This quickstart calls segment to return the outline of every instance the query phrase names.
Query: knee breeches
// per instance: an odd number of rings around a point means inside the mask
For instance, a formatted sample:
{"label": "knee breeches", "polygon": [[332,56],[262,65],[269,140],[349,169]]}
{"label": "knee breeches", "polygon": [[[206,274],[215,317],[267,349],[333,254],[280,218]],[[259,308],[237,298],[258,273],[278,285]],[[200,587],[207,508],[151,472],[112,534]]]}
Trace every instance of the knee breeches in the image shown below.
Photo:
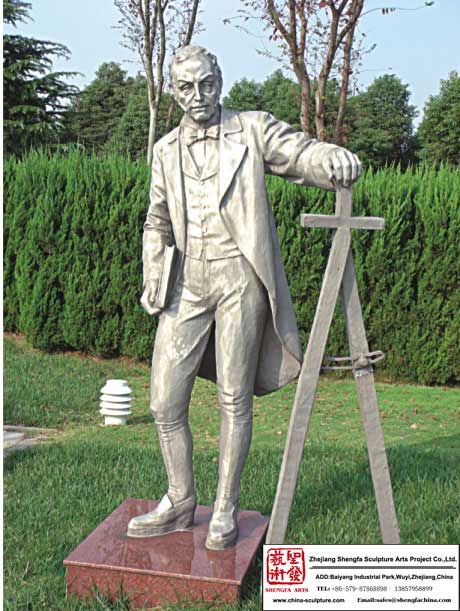
{"label": "knee breeches", "polygon": [[252,418],[252,400],[260,347],[263,334],[268,306],[266,290],[248,261],[242,256],[208,261],[186,257],[182,273],[173,290],[169,306],[161,314],[156,335],[152,366],[151,410],[158,425],[167,429],[176,427],[186,420],[193,385],[214,324],[215,330],[216,366],[218,393],[223,419],[246,421]]}

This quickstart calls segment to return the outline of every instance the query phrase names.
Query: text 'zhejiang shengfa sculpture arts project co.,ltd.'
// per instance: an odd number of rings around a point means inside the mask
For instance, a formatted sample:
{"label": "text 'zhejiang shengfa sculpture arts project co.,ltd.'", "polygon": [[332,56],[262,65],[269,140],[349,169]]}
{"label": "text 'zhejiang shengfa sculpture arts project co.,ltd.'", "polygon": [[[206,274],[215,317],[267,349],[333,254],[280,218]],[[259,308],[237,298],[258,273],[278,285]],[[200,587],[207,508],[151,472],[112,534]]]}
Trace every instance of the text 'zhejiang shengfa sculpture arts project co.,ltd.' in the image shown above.
{"label": "text 'zhejiang shengfa sculpture arts project co.,ltd.'", "polygon": [[215,56],[201,47],[187,46],[177,52],[170,65],[174,97],[185,113],[180,125],[155,144],[150,199],[143,239],[144,291],[140,302],[150,314],[160,314],[152,362],[151,404],[169,484],[167,493],[153,512],[131,519],[127,535],[137,537],[153,536],[192,526],[196,503],[192,458],[192,438],[188,422],[188,407],[196,375],[216,381],[221,411],[219,477],[215,504],[206,542],[207,549],[218,550],[234,545],[238,535],[237,518],[240,478],[251,442],[253,395],[265,395],[297,378],[303,360],[296,321],[282,260],[274,219],[266,192],[265,173],[277,175],[295,183],[332,190],[337,186],[349,186],[359,177],[360,165],[355,155],[337,146],[312,140],[264,111],[232,112],[219,106],[223,78]]}

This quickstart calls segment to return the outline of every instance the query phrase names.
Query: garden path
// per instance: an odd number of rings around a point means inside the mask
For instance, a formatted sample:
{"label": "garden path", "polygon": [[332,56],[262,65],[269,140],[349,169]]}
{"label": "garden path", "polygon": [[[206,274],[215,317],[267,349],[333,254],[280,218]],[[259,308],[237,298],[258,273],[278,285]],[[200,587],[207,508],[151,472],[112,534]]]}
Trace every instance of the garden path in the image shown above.
{"label": "garden path", "polygon": [[44,438],[43,432],[54,432],[50,429],[46,429],[33,427],[28,427],[5,425],[3,428],[3,456],[4,458],[13,451],[18,450],[23,450],[34,445]]}

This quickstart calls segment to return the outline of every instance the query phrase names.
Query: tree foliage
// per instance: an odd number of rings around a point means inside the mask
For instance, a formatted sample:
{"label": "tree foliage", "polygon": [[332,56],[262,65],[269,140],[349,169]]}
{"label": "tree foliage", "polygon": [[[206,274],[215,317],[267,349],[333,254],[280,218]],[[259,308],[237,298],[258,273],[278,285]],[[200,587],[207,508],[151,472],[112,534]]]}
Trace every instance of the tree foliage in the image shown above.
{"label": "tree foliage", "polygon": [[[351,79],[356,78],[364,55],[375,49],[375,44],[366,42],[366,34],[358,31],[358,26],[366,15],[377,11],[384,15],[389,15],[399,11],[417,11],[433,5],[434,1],[426,1],[418,7],[406,6],[377,7],[365,0],[241,0],[245,8],[239,11],[238,21],[249,22],[253,20],[261,21],[275,52],[265,49],[258,52],[276,59],[293,71],[300,86],[300,125],[307,136],[342,144],[346,142],[346,111]],[[338,85],[337,98],[328,100],[329,84],[332,79]],[[331,112],[331,100],[336,108]],[[247,31],[245,26],[239,25],[240,29]],[[232,18],[226,18],[224,22],[229,23]]]}
{"label": "tree foliage", "polygon": [[[124,111],[105,147],[108,152],[127,153],[131,159],[139,159],[145,157],[145,153],[148,143],[148,134],[149,112],[146,78],[139,73],[135,78],[128,79],[126,86],[127,103]],[[170,105],[172,98],[169,93],[164,93],[160,104],[157,127],[157,138],[161,138],[168,131],[179,124],[182,112],[177,105],[172,104],[172,115]]]}
{"label": "tree foliage", "polygon": [[252,80],[242,79],[234,84],[223,101],[223,105],[227,108],[240,111],[251,110],[262,110],[270,112],[280,120],[285,121],[300,130],[298,107],[300,99],[300,86],[290,78],[285,76],[279,68],[261,83]]}
{"label": "tree foliage", "polygon": [[[94,79],[81,93],[73,105],[69,114],[68,125],[72,140],[82,145],[86,150],[101,153],[127,153],[133,159],[144,157],[148,142],[149,110],[147,81],[145,76],[139,74],[132,78],[115,62],[101,64]],[[171,95],[164,94],[160,105],[157,126],[157,136],[161,137],[168,130],[178,124],[181,114],[176,105],[170,110]]]}
{"label": "tree foliage", "polygon": [[[151,162],[153,146],[158,136],[158,124],[164,89],[167,79],[164,68],[167,56],[172,54],[179,47],[190,44],[194,33],[202,30],[202,25],[197,21],[198,9],[201,0],[114,0],[115,5],[120,12],[121,16],[118,27],[122,32],[123,45],[136,52],[143,65],[147,82],[149,109],[149,124],[147,154],[147,163]],[[168,116],[170,118],[174,112],[173,100],[170,100]]]}
{"label": "tree foliage", "polygon": [[99,67],[93,80],[80,94],[72,106],[69,118],[69,126],[74,133],[74,138],[87,148],[97,151],[101,151],[110,139],[126,108],[127,102],[126,90],[127,86],[127,74],[116,62],[105,62]]}
{"label": "tree foliage", "polygon": [[281,70],[277,70],[265,80],[260,87],[260,94],[264,104],[264,110],[267,110],[279,119],[288,123],[301,130],[300,118],[298,111],[301,93],[301,89],[299,85],[291,79],[285,76]]}
{"label": "tree foliage", "polygon": [[[75,86],[66,83],[64,79],[74,75],[74,72],[52,72],[53,59],[57,57],[69,58],[70,53],[67,47],[61,44],[18,35],[4,34],[3,40],[4,50],[3,66],[4,72],[4,145],[6,153],[13,153],[17,155],[34,146],[58,142],[64,130],[64,121],[68,103],[78,90]],[[3,0],[3,19],[6,24],[17,27],[19,22],[28,20],[31,4],[20,0]]]}
{"label": "tree foliage", "polygon": [[456,71],[452,71],[447,80],[441,80],[440,90],[439,94],[431,96],[425,106],[423,118],[418,130],[418,136],[422,147],[421,156],[424,160],[437,165],[443,162],[459,165],[460,161],[460,74]]}
{"label": "tree foliage", "polygon": [[[242,79],[234,84],[223,101],[225,107],[235,110],[263,110],[269,112],[279,119],[288,123],[297,129],[301,129],[300,119],[298,111],[301,94],[300,85],[291,78],[285,75],[282,70],[278,69],[270,75],[261,84],[253,80]],[[333,118],[337,112],[339,100],[339,83],[332,78],[328,83],[326,93],[325,117],[328,125],[333,125]],[[313,82],[310,94],[312,103],[310,109],[312,122],[314,119],[314,99],[317,84]],[[328,132],[329,137],[333,138],[333,133]]]}
{"label": "tree foliage", "polygon": [[[413,132],[413,120],[416,114],[415,107],[409,103],[410,93],[408,86],[404,84],[394,75],[385,75],[374,80],[365,92],[350,98],[342,127],[342,143],[355,153],[368,165],[379,167],[392,163],[404,166],[415,160],[416,144]],[[235,110],[262,110],[267,111],[298,129],[301,129],[298,112],[298,106],[301,94],[300,85],[278,70],[261,83],[244,79],[235,83],[223,101],[225,106]],[[327,84],[325,103],[325,121],[331,131],[327,131],[327,139],[333,139],[334,117],[338,112],[340,93],[340,83],[332,78]],[[315,95],[316,83],[312,82],[311,95],[313,101]],[[313,118],[313,102],[310,110]]]}
{"label": "tree foliage", "polygon": [[[300,125],[307,136],[325,140],[332,127],[327,125],[325,119],[325,103],[329,79],[334,78],[340,82],[340,93],[332,131],[334,140],[340,143],[350,79],[354,64],[360,59],[363,49],[355,40],[355,31],[363,9],[364,0],[343,0],[339,3],[332,0],[291,0],[287,3],[283,0],[241,0],[246,8],[242,12],[245,20],[255,18],[262,21],[271,41],[275,43],[281,53],[281,57],[287,60],[300,85]],[[316,87],[313,93],[313,81]]]}
{"label": "tree foliage", "polygon": [[223,105],[231,110],[240,111],[261,110],[266,109],[265,102],[262,98],[261,93],[261,84],[255,81],[244,78],[233,84],[227,95],[223,98]]}
{"label": "tree foliage", "polygon": [[375,167],[382,167],[387,164],[399,163],[405,166],[410,162],[415,160],[415,142],[413,130],[413,121],[417,113],[415,107],[409,103],[410,92],[407,84],[403,84],[396,75],[387,74],[375,79],[365,92],[350,99],[351,131],[347,146],[365,162]]}
{"label": "tree foliage", "polygon": [[123,111],[109,137],[104,148],[109,152],[128,153],[132,160],[141,157],[145,157],[148,141],[149,108],[148,99],[146,78],[139,73],[136,77],[128,79],[123,85],[122,90],[122,94],[125,99],[125,105]]}

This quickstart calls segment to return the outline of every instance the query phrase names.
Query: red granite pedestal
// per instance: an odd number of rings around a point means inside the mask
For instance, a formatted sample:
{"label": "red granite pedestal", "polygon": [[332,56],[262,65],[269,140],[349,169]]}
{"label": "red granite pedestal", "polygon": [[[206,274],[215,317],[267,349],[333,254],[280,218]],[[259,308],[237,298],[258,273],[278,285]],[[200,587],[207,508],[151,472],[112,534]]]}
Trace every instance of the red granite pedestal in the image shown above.
{"label": "red granite pedestal", "polygon": [[209,551],[204,547],[213,508],[205,506],[197,506],[194,525],[190,531],[178,531],[161,536],[146,538],[130,538],[125,534],[130,517],[152,511],[159,502],[139,499],[127,499],[110,515],[65,559],[67,592],[86,598],[93,596],[95,589],[109,596],[112,601],[119,595],[121,589],[127,594],[134,608],[147,608],[180,602],[186,607],[187,601],[205,601],[217,603],[232,602],[239,599],[243,581],[265,533],[269,519],[254,511],[242,511],[238,512],[239,537],[237,543],[232,547],[222,551]]}

